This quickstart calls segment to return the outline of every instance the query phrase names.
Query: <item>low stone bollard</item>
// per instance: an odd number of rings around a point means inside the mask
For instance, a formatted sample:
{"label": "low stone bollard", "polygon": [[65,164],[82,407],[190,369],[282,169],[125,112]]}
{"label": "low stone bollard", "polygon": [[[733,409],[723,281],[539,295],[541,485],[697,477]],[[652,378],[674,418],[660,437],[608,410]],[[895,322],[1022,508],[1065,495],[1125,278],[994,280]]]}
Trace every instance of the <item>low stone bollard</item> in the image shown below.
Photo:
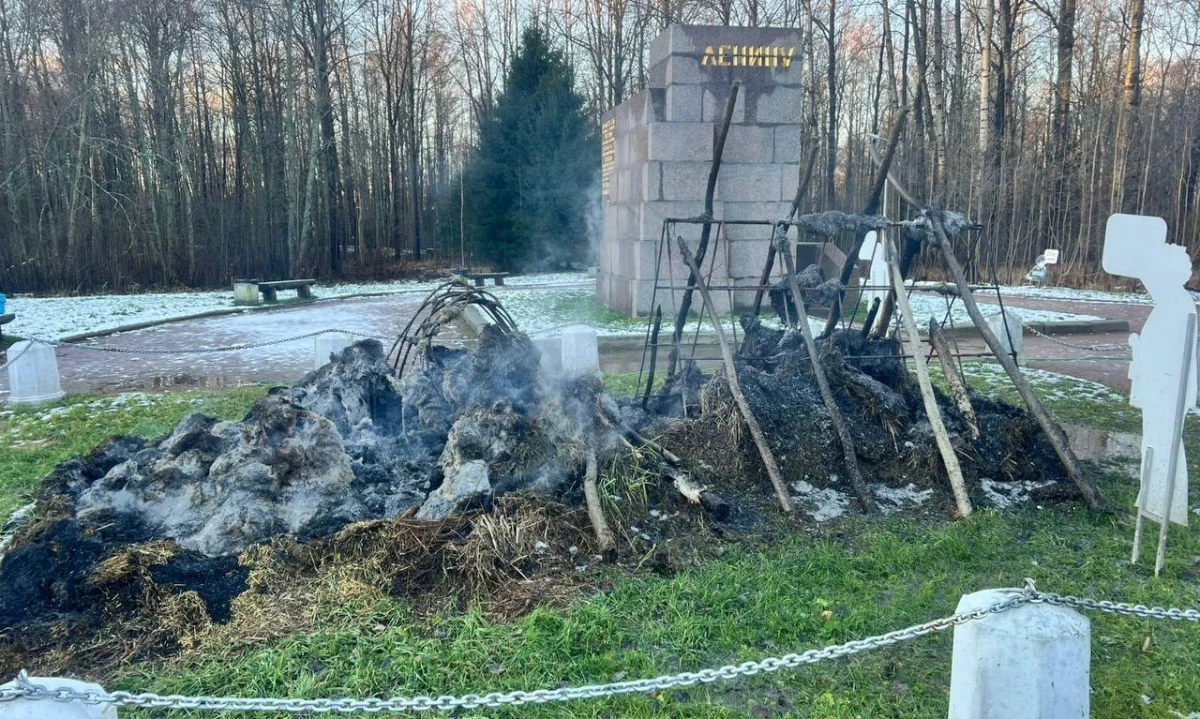
{"label": "low stone bollard", "polygon": [[63,396],[54,347],[42,342],[22,341],[14,344],[8,349],[6,354],[10,393],[9,400],[11,404],[36,404],[55,400]]}
{"label": "low stone bollard", "polygon": [[[1088,619],[1069,608],[1044,603],[1030,603],[957,626],[954,630],[949,719],[1085,719],[1089,716],[1090,624]],[[985,590],[963,596],[955,611],[964,613],[994,605],[1011,598],[1019,590]]]}
{"label": "low stone bollard", "polygon": [[234,301],[235,305],[256,305],[261,303],[260,292],[256,283],[248,281],[234,281]]}
{"label": "low stone bollard", "polygon": [[331,362],[331,355],[340,353],[351,344],[351,337],[344,333],[335,333],[331,332],[318,335],[314,337],[314,370],[320,369]]}
{"label": "low stone bollard", "polygon": [[562,338],[558,334],[549,336],[537,337],[532,339],[534,345],[540,354],[540,368],[543,375],[548,378],[559,378],[562,373]]}
{"label": "low stone bollard", "polygon": [[[45,700],[20,700],[9,703],[0,703],[0,719],[116,719],[118,715],[116,706],[88,704],[81,702],[63,702],[47,699]],[[50,689],[64,688],[79,692],[104,691],[100,685],[70,679],[29,677],[29,681]],[[17,682],[13,681],[0,685],[0,689],[9,689],[17,686]]]}
{"label": "low stone bollard", "polygon": [[998,339],[1005,352],[1011,356],[1015,353],[1017,364],[1023,364],[1025,357],[1023,338],[1023,321],[1020,315],[1011,309],[1006,309],[1002,312],[998,312],[987,319],[988,326]]}
{"label": "low stone bollard", "polygon": [[588,375],[597,375],[600,370],[599,365],[597,332],[594,328],[580,325],[564,328],[561,337],[561,370],[564,377],[568,379]]}

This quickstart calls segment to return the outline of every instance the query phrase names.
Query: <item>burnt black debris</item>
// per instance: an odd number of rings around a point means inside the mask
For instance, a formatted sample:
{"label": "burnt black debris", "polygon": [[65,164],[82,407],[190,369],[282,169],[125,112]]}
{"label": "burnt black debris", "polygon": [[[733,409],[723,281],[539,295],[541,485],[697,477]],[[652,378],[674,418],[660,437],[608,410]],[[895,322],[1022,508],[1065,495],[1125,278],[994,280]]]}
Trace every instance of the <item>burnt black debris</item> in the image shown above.
{"label": "burnt black debris", "polygon": [[[660,468],[682,495],[729,492],[738,524],[770,505],[773,496],[721,372],[707,377],[688,361],[643,407],[639,397],[618,406],[595,377],[551,378],[541,373],[541,355],[528,337],[508,326],[486,327],[473,350],[446,348],[423,340],[408,347],[404,369],[373,339],[352,345],[291,388],[274,388],[239,421],[221,421],[196,413],[156,440],[113,436],[87,455],[61,463],[41,484],[36,507],[0,559],[0,629],[66,621],[96,622],[166,597],[202,604],[209,620],[229,620],[234,598],[247,589],[248,571],[238,559],[248,548],[288,536],[301,543],[327,538],[355,522],[401,518],[437,521],[492,507],[498,496],[522,491],[578,504],[585,457],[594,452],[603,468],[628,453],[625,441],[656,442],[670,465]],[[855,444],[863,474],[874,486],[948,487],[923,406],[894,339],[870,340],[857,331],[842,331],[819,342],[824,365]],[[820,487],[841,485],[842,455],[797,331],[769,328],[746,316],[736,364],[741,387],[765,433],[787,483]],[[1044,436],[1023,410],[973,396],[980,432],[973,442],[954,402],[938,397],[976,503],[987,504],[982,480],[1061,480],[1061,468]],[[820,273],[813,272],[805,292],[822,292]]]}
{"label": "burnt black debris", "polygon": [[[867,339],[858,330],[840,330],[817,342],[834,394],[852,435],[863,475],[871,485],[934,487],[949,497],[949,486],[915,380],[911,381],[896,339]],[[831,486],[850,493],[842,468],[841,450],[812,375],[811,364],[797,330],[773,329],[748,314],[740,320],[744,331],[737,364],[741,387],[754,411],[787,482],[806,482],[817,487]],[[679,374],[652,396],[646,407],[678,409],[684,394],[701,399],[688,402],[687,418],[676,423],[645,418],[645,434],[663,434],[663,443],[675,452],[713,469],[708,479],[731,491],[752,481],[767,486],[754,448],[745,432],[739,432],[732,402],[720,371],[698,388]],[[1023,409],[971,394],[980,425],[979,440],[969,441],[965,422],[953,401],[937,390],[938,402],[976,503],[985,507],[990,503],[981,488],[982,479],[997,482],[1024,480],[1065,482],[1061,465],[1038,426]],[[754,468],[748,480],[746,468]]]}
{"label": "burnt black debris", "polygon": [[[292,388],[274,388],[235,423],[194,413],[156,441],[114,436],[89,454],[60,464],[43,482],[33,520],[17,534],[0,564],[0,629],[21,622],[125,605],[112,598],[142,591],[133,586],[151,583],[171,593],[195,591],[215,622],[229,618],[232,598],[245,589],[246,572],[238,569],[237,555],[251,545],[289,534],[301,541],[326,538],[351,523],[411,514],[429,521],[488,506],[497,495],[520,491],[558,497],[581,471],[586,445],[605,453],[620,442],[614,430],[596,422],[602,387],[597,379],[551,380],[540,375],[540,354],[524,334],[487,329],[471,352],[429,345],[403,379],[397,378],[380,344],[372,339],[349,346],[330,364],[306,376]],[[95,574],[124,552],[135,552],[147,569],[98,582]],[[157,548],[149,553],[137,549],[149,542]]]}

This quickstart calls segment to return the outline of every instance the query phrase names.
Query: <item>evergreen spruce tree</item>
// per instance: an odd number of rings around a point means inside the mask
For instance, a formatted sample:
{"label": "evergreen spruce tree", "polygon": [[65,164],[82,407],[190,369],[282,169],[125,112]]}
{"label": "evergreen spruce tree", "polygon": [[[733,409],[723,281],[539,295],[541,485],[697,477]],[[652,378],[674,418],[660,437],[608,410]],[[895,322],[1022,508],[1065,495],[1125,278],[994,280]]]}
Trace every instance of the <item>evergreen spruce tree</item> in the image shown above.
{"label": "evergreen spruce tree", "polygon": [[467,170],[465,191],[470,237],[481,255],[499,268],[513,270],[546,269],[588,259],[587,211],[597,201],[591,195],[598,193],[599,152],[592,124],[585,115],[583,98],[574,89],[574,71],[561,52],[550,48],[540,30],[532,27],[523,33],[521,48],[508,69],[506,85],[480,129],[478,149]]}

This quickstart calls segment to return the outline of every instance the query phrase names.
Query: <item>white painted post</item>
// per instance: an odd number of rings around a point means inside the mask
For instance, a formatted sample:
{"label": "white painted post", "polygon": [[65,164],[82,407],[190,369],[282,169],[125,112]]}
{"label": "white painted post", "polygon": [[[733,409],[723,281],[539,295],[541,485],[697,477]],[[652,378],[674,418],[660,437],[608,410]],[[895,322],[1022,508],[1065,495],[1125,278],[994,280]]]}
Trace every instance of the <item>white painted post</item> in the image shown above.
{"label": "white painted post", "polygon": [[11,404],[36,404],[55,400],[63,396],[54,347],[43,342],[22,341],[14,344],[7,350],[7,363],[10,393],[9,400]]}
{"label": "white painted post", "polygon": [[234,283],[234,301],[236,305],[255,305],[260,304],[260,293],[257,284],[253,282],[239,281]]}
{"label": "white painted post", "polygon": [[319,369],[331,362],[331,355],[342,352],[351,342],[350,336],[344,333],[331,333],[318,334],[314,339],[314,370]]}
{"label": "white painted post", "polygon": [[576,325],[564,329],[561,336],[561,369],[564,377],[571,378],[599,374],[598,342],[596,330],[589,326]]}
{"label": "white painted post", "polygon": [[1023,320],[1017,312],[1007,308],[987,318],[989,327],[998,339],[1006,354],[1015,355],[1015,361],[1019,364],[1023,364],[1025,357],[1023,341]]}
{"label": "white painted post", "polygon": [[549,379],[559,378],[562,374],[562,338],[558,335],[553,335],[534,338],[533,343],[540,353],[540,368],[543,376]]}
{"label": "white painted post", "polygon": [[[94,705],[77,702],[68,703],[51,700],[20,700],[7,703],[0,703],[0,719],[117,719],[117,708],[111,705]],[[29,677],[29,681],[49,689],[67,688],[78,692],[103,691],[100,685],[70,679]],[[4,689],[16,688],[18,682],[12,681],[0,686]]]}
{"label": "white painted post", "polygon": [[891,277],[884,247],[878,238],[878,233],[871,231],[866,234],[859,253],[859,260],[870,262],[869,270],[862,280],[862,284],[876,287],[875,289],[863,290],[861,296],[861,301],[865,303],[869,309],[875,298],[879,298],[883,302],[889,294],[888,288],[891,284]]}
{"label": "white painted post", "polygon": [[[1090,621],[1068,607],[1040,603],[1030,603],[957,626],[954,630],[949,719],[1088,719],[1090,705]],[[964,595],[955,612],[962,613],[989,607],[1011,598],[1019,590],[1000,590],[992,589]]]}

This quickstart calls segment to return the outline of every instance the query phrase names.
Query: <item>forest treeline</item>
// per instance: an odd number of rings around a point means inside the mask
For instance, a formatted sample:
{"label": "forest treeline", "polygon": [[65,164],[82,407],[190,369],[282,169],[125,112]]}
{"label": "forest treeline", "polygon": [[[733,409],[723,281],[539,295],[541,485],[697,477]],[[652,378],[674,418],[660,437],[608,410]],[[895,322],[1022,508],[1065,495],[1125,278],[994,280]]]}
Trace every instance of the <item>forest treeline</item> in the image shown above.
{"label": "forest treeline", "polygon": [[[1197,176],[1200,172],[1200,0],[447,0],[0,0],[0,290],[80,291],[154,286],[225,285],[234,277],[365,276],[432,256],[456,265],[463,251],[481,257],[496,233],[486,216],[499,200],[487,191],[488,173],[470,171],[481,137],[498,133],[493,118],[526,28],[535,28],[570,66],[588,123],[645,85],[648,42],[671,22],[799,27],[808,87],[803,113],[804,149],[818,148],[817,170],[807,203],[811,209],[858,209],[871,184],[870,133],[886,134],[901,107],[911,108],[895,170],[912,191],[938,205],[966,212],[986,226],[963,251],[974,267],[1025,267],[1047,246],[1062,250],[1063,272],[1082,282],[1098,278],[1104,220],[1115,210],[1164,216],[1174,240],[1200,251]],[[596,194],[596,185],[572,175],[553,187]],[[561,227],[564,236],[585,237],[589,227]],[[538,217],[539,233],[556,225]]]}

